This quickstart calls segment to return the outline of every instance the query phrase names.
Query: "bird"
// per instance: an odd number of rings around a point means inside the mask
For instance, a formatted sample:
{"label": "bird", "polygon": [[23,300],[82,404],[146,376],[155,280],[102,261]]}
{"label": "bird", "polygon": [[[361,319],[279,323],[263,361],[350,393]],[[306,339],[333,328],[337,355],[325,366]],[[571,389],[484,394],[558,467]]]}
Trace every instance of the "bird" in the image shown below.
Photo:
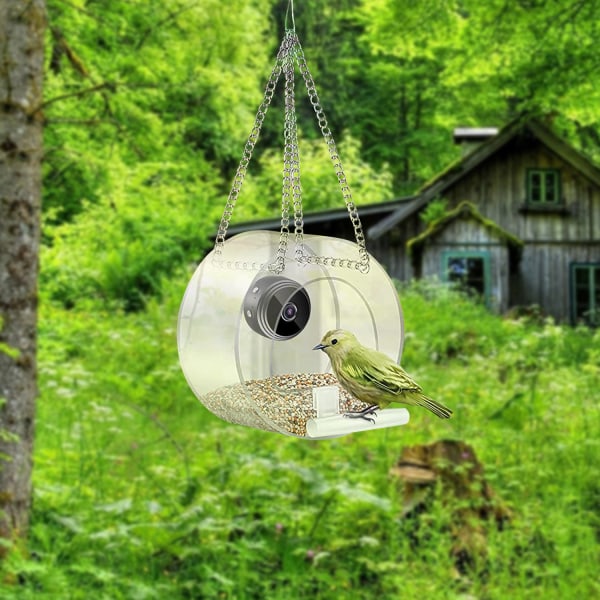
{"label": "bird", "polygon": [[313,350],[321,350],[326,353],[331,362],[332,368],[342,388],[361,401],[370,405],[361,411],[344,413],[346,417],[363,419],[373,423],[378,409],[382,409],[395,402],[424,407],[442,419],[451,418],[452,410],[424,395],[421,387],[406,373],[402,367],[383,353],[361,345],[355,335],[343,329],[335,329],[327,332]]}

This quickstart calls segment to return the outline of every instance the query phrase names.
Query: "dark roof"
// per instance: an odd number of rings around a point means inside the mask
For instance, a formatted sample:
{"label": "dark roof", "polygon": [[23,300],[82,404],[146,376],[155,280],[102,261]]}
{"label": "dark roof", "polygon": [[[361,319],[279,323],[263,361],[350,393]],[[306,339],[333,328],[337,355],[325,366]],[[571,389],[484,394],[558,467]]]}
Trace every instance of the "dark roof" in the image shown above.
{"label": "dark roof", "polygon": [[503,147],[517,135],[526,131],[532,134],[556,154],[600,187],[600,170],[585,157],[551,131],[548,127],[535,120],[523,122],[519,120],[511,123],[504,128],[495,136],[482,143],[471,152],[453,163],[429,182],[424,185],[409,206],[402,206],[367,230],[367,238],[376,239],[383,235],[393,227],[419,210],[433,199],[441,195],[451,186],[467,175],[484,161]]}
{"label": "dark roof", "polygon": [[[395,211],[398,207],[411,202],[415,198],[412,196],[399,198],[389,201],[357,206],[359,217],[374,215],[372,216],[383,215]],[[278,230],[281,226],[281,216],[268,219],[247,221],[230,226],[227,231],[228,236],[247,231],[254,230]],[[304,225],[308,225],[321,222],[349,219],[348,209],[345,206],[340,208],[304,213],[303,218]],[[293,215],[290,216],[290,229],[293,229]]]}

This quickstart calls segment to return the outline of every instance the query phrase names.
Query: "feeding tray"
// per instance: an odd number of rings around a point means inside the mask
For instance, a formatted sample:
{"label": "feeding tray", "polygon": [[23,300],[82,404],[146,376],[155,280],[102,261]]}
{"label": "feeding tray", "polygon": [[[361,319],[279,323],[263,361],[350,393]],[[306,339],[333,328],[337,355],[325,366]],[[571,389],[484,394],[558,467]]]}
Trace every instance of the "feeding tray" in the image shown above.
{"label": "feeding tray", "polygon": [[[280,249],[280,234],[268,231],[254,231],[237,235],[226,241],[218,254],[214,249],[199,265],[187,287],[180,309],[177,334],[181,366],[190,387],[206,408],[226,421],[297,437],[323,439],[359,431],[405,424],[409,417],[406,408],[378,411],[374,425],[365,420],[344,418],[343,413],[363,409],[366,405],[345,392],[338,384],[326,355],[313,349],[327,330],[340,328],[352,331],[362,343],[399,360],[403,342],[403,320],[397,292],[381,265],[371,256],[369,272],[365,273],[356,268],[294,261],[294,255],[286,256],[283,270],[275,274],[269,267]],[[356,245],[345,240],[305,234],[302,248],[308,256],[335,256],[337,264],[356,255]]]}

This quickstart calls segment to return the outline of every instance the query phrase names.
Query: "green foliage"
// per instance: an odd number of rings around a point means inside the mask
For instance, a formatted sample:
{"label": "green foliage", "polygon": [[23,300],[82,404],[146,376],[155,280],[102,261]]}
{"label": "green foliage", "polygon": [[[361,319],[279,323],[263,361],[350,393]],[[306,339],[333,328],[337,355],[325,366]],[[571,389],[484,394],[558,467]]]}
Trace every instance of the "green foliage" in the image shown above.
{"label": "green foliage", "polygon": [[446,166],[457,154],[451,143],[450,130],[459,125],[502,125],[513,118],[525,115],[552,116],[558,129],[582,148],[598,159],[598,70],[593,67],[598,61],[597,34],[600,6],[595,2],[524,2],[518,0],[483,2],[472,0],[456,3],[434,0],[416,3],[405,0],[363,0],[359,2],[338,2],[323,8],[322,3],[306,2],[298,21],[309,64],[317,64],[315,77],[335,130],[348,129],[362,144],[364,157],[377,167],[385,162],[393,165],[396,193],[409,193]]}
{"label": "green foliage", "polygon": [[142,309],[148,297],[160,294],[162,277],[176,271],[188,261],[195,261],[208,248],[217,218],[214,186],[202,181],[201,176],[186,170],[185,166],[178,163],[155,163],[145,162],[135,169],[112,163],[110,196],[97,204],[92,204],[75,220],[48,229],[52,245],[43,249],[41,283],[44,294],[68,307],[95,299],[129,311]]}
{"label": "green foliage", "polygon": [[56,222],[71,219],[87,204],[100,201],[114,161],[134,167],[141,162],[178,161],[186,169],[206,170],[205,160],[213,160],[213,166],[225,171],[238,156],[260,98],[260,84],[270,59],[270,41],[266,33],[267,21],[262,17],[269,4],[266,0],[238,0],[225,6],[216,0],[191,3],[180,0],[166,4],[155,2],[142,6],[116,0],[100,3],[74,4],[51,0],[48,7],[50,26],[47,76],[45,84],[46,115],[45,208]]}
{"label": "green foliage", "polygon": [[[303,209],[307,212],[344,206],[344,200],[326,144],[322,138],[314,140],[301,139],[299,143],[300,167]],[[275,217],[281,215],[283,160],[281,150],[267,150],[262,154],[254,171],[248,176],[243,188],[235,214],[235,220],[248,220],[260,215]],[[350,136],[345,136],[338,148],[348,183],[351,188],[354,200],[358,205],[377,202],[392,195],[392,178],[388,166],[377,171],[361,158],[360,147],[357,141]],[[293,214],[293,202],[290,198],[290,214]]]}
{"label": "green foliage", "polygon": [[435,222],[441,218],[446,214],[447,210],[447,199],[437,198],[429,203],[423,211],[418,215],[424,224],[428,225]]}
{"label": "green foliage", "polygon": [[[2,565],[2,598],[189,598],[194,597],[255,598],[315,597],[324,599],[389,597],[418,598],[476,597],[525,599],[535,595],[560,598],[593,597],[599,592],[597,578],[599,407],[597,391],[599,332],[494,316],[467,296],[432,282],[400,287],[407,334],[402,363],[430,394],[455,409],[448,423],[414,409],[408,426],[313,443],[224,423],[202,408],[188,389],[178,366],[174,335],[175,315],[187,278],[182,274],[164,288],[164,302],[150,301],[143,313],[127,314],[97,309],[66,310],[44,302],[40,317],[40,394],[35,461],[35,497],[29,559],[16,552]],[[390,471],[404,446],[444,438],[464,439],[473,445],[497,495],[511,507],[514,517],[501,532],[484,522],[488,556],[463,577],[456,573],[451,555],[451,525],[441,489],[427,512],[413,519],[403,516],[403,491]]]}
{"label": "green foliage", "polygon": [[[418,4],[385,0],[346,0],[325,5],[313,0],[296,5],[296,25],[331,127],[339,142],[348,134],[361,150],[360,163],[387,174],[390,164],[395,194],[410,193],[449,163],[458,153],[451,143],[450,130],[457,125],[502,124],[522,114],[551,115],[562,134],[594,156],[598,148],[596,78],[598,8],[595,3],[539,3],[525,7],[521,1],[455,4],[439,1]],[[116,157],[128,165],[145,161],[176,160],[197,166],[206,161],[224,177],[224,187],[233,174],[269,72],[288,2],[261,0],[237,0],[226,7],[220,1],[151,3],[142,8],[119,0],[83,5],[50,0],[46,102],[45,210],[49,223],[72,219],[85,206],[101,201],[110,179],[110,164]],[[270,114],[265,122],[259,152],[275,156],[281,153],[281,122]],[[298,84],[300,127],[311,140],[319,136],[302,82]],[[271,113],[281,108],[282,98],[276,95]]]}

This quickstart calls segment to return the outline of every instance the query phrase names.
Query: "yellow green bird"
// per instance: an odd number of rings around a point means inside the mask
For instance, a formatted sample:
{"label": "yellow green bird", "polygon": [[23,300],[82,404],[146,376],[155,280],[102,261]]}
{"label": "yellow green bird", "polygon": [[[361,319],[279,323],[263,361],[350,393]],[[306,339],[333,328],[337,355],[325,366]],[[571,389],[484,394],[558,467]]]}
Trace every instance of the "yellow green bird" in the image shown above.
{"label": "yellow green bird", "polygon": [[361,418],[374,423],[375,411],[379,408],[384,408],[395,402],[424,407],[441,418],[449,418],[452,414],[451,410],[424,395],[420,386],[397,364],[385,354],[361,345],[353,334],[344,330],[338,329],[327,332],[319,343],[312,350],[323,350],[330,359],[333,370],[341,386],[352,395],[370,406],[359,412],[346,413],[346,417]]}

